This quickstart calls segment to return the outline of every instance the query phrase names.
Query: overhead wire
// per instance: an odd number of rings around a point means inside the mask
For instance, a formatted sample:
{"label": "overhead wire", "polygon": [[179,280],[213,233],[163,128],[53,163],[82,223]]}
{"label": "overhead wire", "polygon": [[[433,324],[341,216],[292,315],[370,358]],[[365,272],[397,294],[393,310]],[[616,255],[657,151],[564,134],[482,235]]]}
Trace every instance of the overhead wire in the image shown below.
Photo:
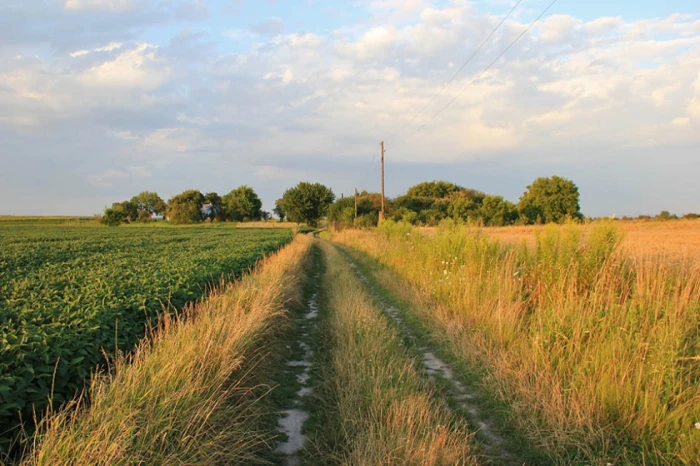
{"label": "overhead wire", "polygon": [[518,0],[510,10],[501,20],[498,24],[478,47],[452,76],[433,96],[430,100],[419,112],[415,114],[411,120],[391,135],[388,139],[392,138],[397,134],[403,131],[407,127],[413,124],[416,118],[422,114],[441,94],[457,77],[464,69],[476,56],[490,40],[507,20],[514,12],[522,2],[524,0]]}
{"label": "overhead wire", "polygon": [[528,27],[524,30],[483,70],[466,86],[426,122],[414,131],[402,141],[399,142],[399,146],[405,143],[428,125],[449,107],[468,89],[473,85],[487,72],[518,42],[521,38],[525,36],[540,19],[556,4],[558,0],[553,0]]}

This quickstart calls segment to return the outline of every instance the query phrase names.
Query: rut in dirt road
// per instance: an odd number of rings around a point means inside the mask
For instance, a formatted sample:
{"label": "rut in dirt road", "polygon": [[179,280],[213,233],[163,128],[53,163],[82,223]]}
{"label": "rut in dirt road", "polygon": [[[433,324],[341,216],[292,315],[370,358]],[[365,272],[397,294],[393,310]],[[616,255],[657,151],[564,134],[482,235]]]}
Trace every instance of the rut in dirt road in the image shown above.
{"label": "rut in dirt road", "polygon": [[[524,461],[520,460],[506,448],[507,440],[494,431],[488,419],[481,414],[479,407],[475,400],[476,394],[472,392],[461,382],[455,378],[454,371],[450,365],[435,355],[428,346],[423,343],[404,321],[399,310],[388,304],[375,292],[368,290],[378,304],[388,316],[392,319],[403,334],[414,346],[416,350],[421,356],[422,364],[426,374],[436,388],[436,392],[450,401],[466,413],[468,421],[475,427],[483,449],[488,459],[496,464],[515,465],[523,465]],[[358,265],[342,250],[338,249],[343,257],[348,263],[360,281],[367,285],[369,281]],[[438,386],[438,376],[443,383]],[[445,389],[445,385],[450,388]]]}
{"label": "rut in dirt road", "polygon": [[[303,432],[304,423],[309,419],[309,414],[304,408],[304,398],[313,393],[310,381],[314,355],[311,345],[311,330],[317,324],[318,310],[318,284],[317,288],[307,303],[307,311],[303,316],[301,340],[297,342],[303,352],[301,359],[290,360],[285,364],[290,367],[299,367],[304,369],[295,376],[301,388],[296,393],[291,405],[282,411],[278,423],[278,430],[288,438],[273,451],[284,456],[284,464],[288,466],[296,466],[302,464],[298,453],[304,448],[307,439]],[[315,274],[313,279],[317,284],[320,279],[320,274]]]}

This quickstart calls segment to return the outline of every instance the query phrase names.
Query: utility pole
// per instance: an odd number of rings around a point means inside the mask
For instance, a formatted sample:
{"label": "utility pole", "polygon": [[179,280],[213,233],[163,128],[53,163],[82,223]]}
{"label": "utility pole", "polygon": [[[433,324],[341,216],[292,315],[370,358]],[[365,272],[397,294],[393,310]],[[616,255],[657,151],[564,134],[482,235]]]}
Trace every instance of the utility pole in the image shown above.
{"label": "utility pole", "polygon": [[357,188],[355,188],[354,193],[354,205],[355,209],[354,216],[354,227],[356,227],[356,224],[358,212],[358,193]]}
{"label": "utility pole", "polygon": [[384,147],[384,143],[382,140],[381,145],[381,197],[382,195],[381,202],[381,211],[379,217],[380,222],[385,219],[385,197],[384,174],[384,157],[385,151]]}

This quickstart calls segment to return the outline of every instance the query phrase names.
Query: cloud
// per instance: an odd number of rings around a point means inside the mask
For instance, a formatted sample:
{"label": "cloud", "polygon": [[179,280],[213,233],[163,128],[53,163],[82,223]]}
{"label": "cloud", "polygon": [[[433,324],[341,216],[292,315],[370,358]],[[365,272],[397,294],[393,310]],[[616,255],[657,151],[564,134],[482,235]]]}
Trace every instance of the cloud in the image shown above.
{"label": "cloud", "polygon": [[700,120],[700,74],[699,72],[697,78],[693,84],[694,94],[688,106],[688,114]]}
{"label": "cloud", "polygon": [[65,0],[64,7],[67,10],[100,10],[114,12],[121,12],[128,11],[133,8],[135,4],[135,0]]}
{"label": "cloud", "polygon": [[144,166],[132,166],[123,170],[119,169],[109,169],[99,173],[88,175],[86,178],[89,183],[94,186],[100,188],[107,188],[112,187],[116,183],[122,182],[131,178],[150,178],[152,174],[151,168]]}
{"label": "cloud", "polygon": [[284,21],[278,17],[272,17],[267,20],[262,22],[255,25],[250,28],[251,31],[257,34],[266,35],[276,35],[281,33],[284,31],[285,27]]}
{"label": "cloud", "polygon": [[[80,180],[100,190],[117,190],[132,183],[162,183],[164,191],[177,192],[185,176],[207,181],[213,172],[222,176],[222,192],[254,175],[272,193],[275,181],[314,176],[340,183],[367,184],[367,170],[358,168],[354,180],[333,172],[343,162],[374,164],[380,139],[386,141],[390,163],[401,165],[394,170],[396,190],[410,179],[405,174],[426,163],[452,167],[481,163],[521,170],[524,163],[548,173],[587,165],[591,173],[596,170],[591,154],[609,161],[629,160],[628,151],[646,151],[636,170],[661,155],[684,164],[683,174],[700,168],[681,148],[700,145],[700,133],[693,130],[700,118],[700,31],[696,17],[677,16],[629,21],[614,16],[587,21],[565,13],[548,17],[510,50],[490,71],[479,78],[481,71],[526,27],[529,18],[511,19],[449,86],[443,86],[501,19],[460,0],[443,7],[420,1],[358,1],[358,8],[365,8],[363,19],[328,32],[320,29],[294,30],[277,16],[251,26],[228,30],[181,23],[190,11],[193,18],[206,18],[205,2],[177,0],[100,2],[71,0],[44,15],[35,7],[20,5],[33,18],[32,27],[16,28],[14,11],[0,18],[0,66],[0,136],[13,153],[30,154],[54,153],[58,146],[64,171],[81,166]],[[158,163],[170,176],[148,178]],[[465,176],[448,167],[444,176]],[[481,188],[508,192],[506,185]],[[320,159],[329,165],[317,169]]]}

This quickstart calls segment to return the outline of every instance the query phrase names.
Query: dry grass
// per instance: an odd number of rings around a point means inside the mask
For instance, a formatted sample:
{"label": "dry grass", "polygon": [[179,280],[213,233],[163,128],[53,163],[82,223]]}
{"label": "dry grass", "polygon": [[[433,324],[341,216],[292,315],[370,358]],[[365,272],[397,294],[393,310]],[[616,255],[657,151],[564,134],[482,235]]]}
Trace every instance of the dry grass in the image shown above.
{"label": "dry grass", "polygon": [[[631,257],[643,258],[663,256],[680,260],[691,260],[700,262],[700,220],[678,220],[676,221],[620,221],[613,223],[623,234],[621,249]],[[492,237],[511,244],[519,244],[524,240],[529,247],[536,246],[536,235],[544,230],[544,226],[513,226],[511,227],[498,227],[482,228],[487,233]],[[582,226],[583,232],[589,232],[594,228],[595,224]]]}
{"label": "dry grass", "polygon": [[177,465],[251,464],[257,460],[252,455],[253,447],[269,440],[270,434],[256,431],[256,402],[260,394],[247,384],[247,373],[259,358],[267,336],[291,299],[300,299],[300,265],[310,246],[310,238],[298,236],[293,243],[261,262],[258,268],[240,281],[212,294],[207,300],[188,310],[185,319],[166,319],[161,330],[142,343],[132,357],[114,362],[113,375],[94,378],[89,389],[89,406],[78,401],[71,409],[47,417],[40,427],[34,450],[22,464],[55,466],[168,464]]}
{"label": "dry grass", "polygon": [[335,435],[327,429],[321,434],[325,437],[334,435],[338,437],[339,451],[319,459],[319,464],[368,465],[454,465],[477,464],[470,452],[471,437],[464,427],[458,426],[445,406],[435,400],[417,370],[415,361],[408,355],[397,330],[390,326],[386,317],[373,303],[363,286],[337,251],[325,242],[323,246],[328,263],[326,275],[327,304],[330,309],[326,332],[330,352],[325,370],[325,388],[322,397],[327,408],[325,415],[332,419],[327,425],[336,424]]}
{"label": "dry grass", "polygon": [[344,232],[335,239],[372,255],[404,277],[421,295],[431,311],[417,316],[458,358],[486,369],[488,388],[511,407],[513,424],[562,465],[581,460],[588,464],[695,464],[700,454],[700,431],[694,424],[700,421],[700,365],[700,265],[671,259],[638,260],[619,245],[619,232],[609,225],[552,227],[544,228],[532,247],[503,245],[479,231],[461,229],[437,230],[426,236],[406,226],[388,224],[379,232]]}
{"label": "dry grass", "polygon": [[241,228],[285,228],[295,230],[301,226],[301,224],[293,222],[264,221],[258,221],[256,222],[241,222],[236,224],[236,227]]}

